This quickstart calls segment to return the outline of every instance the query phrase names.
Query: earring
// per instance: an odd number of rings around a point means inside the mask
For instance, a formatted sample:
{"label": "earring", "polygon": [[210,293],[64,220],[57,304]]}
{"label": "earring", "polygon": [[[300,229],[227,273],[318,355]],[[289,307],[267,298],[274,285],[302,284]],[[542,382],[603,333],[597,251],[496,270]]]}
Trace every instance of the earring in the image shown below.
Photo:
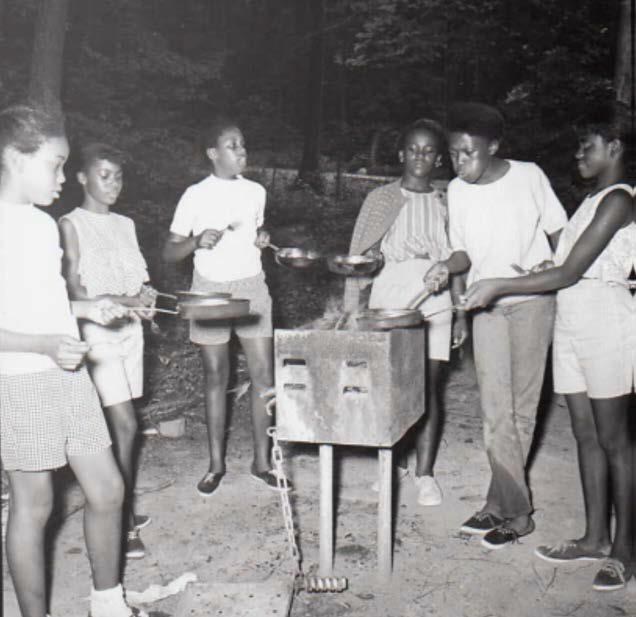
{"label": "earring", "polygon": [[442,164],[441,159],[437,159],[435,163],[435,167],[440,168]]}

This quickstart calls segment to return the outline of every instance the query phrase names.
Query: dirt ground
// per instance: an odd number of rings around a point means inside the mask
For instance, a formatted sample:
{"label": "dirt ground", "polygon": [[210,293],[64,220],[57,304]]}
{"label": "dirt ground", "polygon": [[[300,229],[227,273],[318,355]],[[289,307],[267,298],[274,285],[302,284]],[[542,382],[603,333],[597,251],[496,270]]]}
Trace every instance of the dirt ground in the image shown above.
{"label": "dirt ground", "polygon": [[[530,474],[535,503],[537,531],[517,545],[493,553],[481,547],[477,539],[458,533],[458,525],[481,504],[488,476],[487,462],[481,447],[480,422],[476,414],[477,396],[472,363],[467,356],[449,375],[446,424],[436,472],[444,492],[444,505],[433,508],[417,507],[413,485],[406,481],[400,488],[396,502],[394,573],[390,586],[379,585],[376,576],[376,495],[368,489],[376,474],[374,451],[352,448],[336,449],[339,475],[335,573],[349,578],[349,590],[341,594],[325,595],[301,593],[293,600],[292,617],[342,616],[537,617],[549,616],[602,617],[636,615],[636,583],[633,579],[625,590],[605,595],[591,590],[591,581],[597,568],[595,564],[554,567],[532,556],[534,546],[582,532],[581,499],[575,464],[575,450],[565,409],[554,401],[546,411],[540,444]],[[228,447],[228,473],[219,491],[208,501],[198,496],[194,487],[206,465],[205,428],[200,414],[188,414],[187,433],[182,439],[143,436],[138,485],[138,511],[151,514],[154,521],[142,534],[147,547],[146,558],[126,564],[125,586],[138,592],[153,584],[165,584],[186,572],[194,572],[202,583],[285,581],[291,571],[278,495],[250,480],[251,443],[244,397],[235,405]],[[67,472],[61,472],[59,482],[66,487],[52,526],[52,614],[76,617],[85,616],[90,583],[82,530],[82,496]],[[314,446],[287,447],[287,469],[296,485],[292,500],[306,569],[318,562],[318,457]],[[156,617],[175,616],[179,595],[145,606]],[[4,567],[4,617],[18,617],[12,586]]]}
{"label": "dirt ground", "polygon": [[[454,358],[446,389],[446,421],[436,471],[445,496],[441,507],[420,508],[411,482],[401,485],[395,503],[394,574],[390,585],[379,585],[376,572],[377,495],[369,489],[377,470],[375,452],[366,449],[336,448],[338,478],[335,574],[349,578],[349,589],[340,595],[298,593],[291,608],[292,617],[416,617],[593,617],[636,616],[636,580],[616,593],[595,593],[590,586],[598,565],[590,564],[555,567],[532,556],[537,545],[581,534],[583,521],[575,448],[566,410],[557,398],[545,402],[530,479],[534,495],[536,531],[515,546],[492,552],[480,546],[478,539],[458,533],[460,523],[481,506],[488,479],[487,459],[483,451],[474,369],[469,348],[462,359]],[[147,333],[147,396],[138,405],[146,429],[163,420],[183,415],[188,423],[185,437],[174,439],[153,435],[140,436],[137,512],[150,514],[154,522],[141,533],[147,548],[146,558],[126,564],[125,587],[139,592],[154,584],[165,584],[190,571],[204,584],[269,582],[273,589],[289,580],[291,569],[278,495],[250,479],[251,439],[246,396],[242,396],[246,379],[244,359],[239,355],[230,386],[232,399],[227,462],[228,472],[219,490],[208,500],[199,497],[194,487],[207,467],[200,366],[196,351],[187,341],[186,325],[167,316],[157,321],[162,331]],[[87,614],[90,579],[82,531],[82,495],[67,470],[57,474],[61,497],[51,524],[51,608],[53,617],[83,617]],[[266,272],[276,307],[276,324],[292,328],[321,314],[329,297],[339,296],[342,282],[331,276],[282,270],[266,259]],[[318,459],[316,446],[286,446],[286,467],[295,484],[293,504],[305,569],[311,571],[318,562],[319,494]],[[275,241],[283,245],[316,235],[314,219],[279,217]],[[323,249],[343,249],[353,215],[332,219],[329,226],[320,229]],[[143,607],[155,617],[178,617],[179,594]],[[153,273],[165,291],[187,285],[186,268]],[[19,617],[3,553],[4,617]],[[233,612],[224,610],[225,617],[244,615],[237,600]]]}

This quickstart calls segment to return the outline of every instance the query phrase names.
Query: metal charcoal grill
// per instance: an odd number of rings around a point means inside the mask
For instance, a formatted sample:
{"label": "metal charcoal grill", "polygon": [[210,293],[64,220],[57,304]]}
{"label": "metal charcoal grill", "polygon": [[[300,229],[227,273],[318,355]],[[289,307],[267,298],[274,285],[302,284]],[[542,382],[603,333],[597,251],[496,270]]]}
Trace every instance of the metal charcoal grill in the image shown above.
{"label": "metal charcoal grill", "polygon": [[395,330],[385,332],[298,330],[277,330],[275,334],[275,363],[278,439],[289,441],[380,447],[392,447],[423,413],[425,401],[425,345],[423,329]]}
{"label": "metal charcoal grill", "polygon": [[379,459],[378,564],[381,583],[390,581],[392,566],[392,448],[425,411],[425,341],[423,329],[395,329],[383,332],[304,330],[276,330],[275,335],[276,430],[279,440],[315,443],[320,445],[320,557],[319,576],[333,577],[333,445],[347,445],[377,447]]}

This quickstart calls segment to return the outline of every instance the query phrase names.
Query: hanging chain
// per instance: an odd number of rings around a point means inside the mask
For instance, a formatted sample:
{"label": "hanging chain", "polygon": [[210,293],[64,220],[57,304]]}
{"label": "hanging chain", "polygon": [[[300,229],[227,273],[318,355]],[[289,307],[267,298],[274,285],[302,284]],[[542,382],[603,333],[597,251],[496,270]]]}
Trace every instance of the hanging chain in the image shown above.
{"label": "hanging chain", "polygon": [[[289,486],[283,465],[284,461],[283,451],[278,440],[276,426],[272,426],[267,429],[267,433],[272,439],[273,444],[272,451],[272,457],[275,471],[276,479],[279,491],[282,511],[290,555],[294,563],[294,578],[303,576],[302,567],[302,560],[296,539],[296,533],[289,495]],[[273,417],[273,410],[276,403],[275,395],[265,404],[266,411],[268,415]]]}
{"label": "hanging chain", "polygon": [[[267,433],[272,439],[272,457],[281,501],[281,505],[290,555],[294,562],[293,585],[296,591],[303,589],[309,592],[341,592],[347,589],[348,583],[347,579],[343,577],[328,577],[308,576],[304,575],[302,567],[302,559],[296,538],[296,533],[289,495],[290,489],[284,469],[284,454],[277,437],[277,426],[272,426],[267,429]],[[273,389],[264,393],[263,398],[270,397],[265,405],[266,413],[273,418],[273,411],[276,401]]]}

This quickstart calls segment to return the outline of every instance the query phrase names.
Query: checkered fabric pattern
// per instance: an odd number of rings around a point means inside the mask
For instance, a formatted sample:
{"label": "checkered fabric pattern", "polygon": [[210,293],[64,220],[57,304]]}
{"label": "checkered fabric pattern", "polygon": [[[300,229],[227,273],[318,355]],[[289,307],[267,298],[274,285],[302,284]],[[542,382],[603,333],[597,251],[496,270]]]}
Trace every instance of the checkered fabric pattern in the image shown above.
{"label": "checkered fabric pattern", "polygon": [[41,372],[15,375],[0,375],[0,443],[3,467],[7,470],[40,471],[62,467],[67,464],[67,457],[92,454],[107,448],[111,443],[108,430],[97,394],[86,370],[83,366],[77,371],[67,371],[56,369]]}

